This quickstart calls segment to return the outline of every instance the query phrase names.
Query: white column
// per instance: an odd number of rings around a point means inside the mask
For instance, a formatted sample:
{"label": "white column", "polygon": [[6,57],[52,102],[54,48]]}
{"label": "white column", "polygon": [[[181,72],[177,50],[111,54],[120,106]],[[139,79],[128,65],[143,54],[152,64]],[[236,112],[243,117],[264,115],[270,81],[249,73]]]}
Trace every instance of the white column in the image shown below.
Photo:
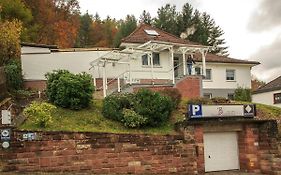
{"label": "white column", "polygon": [[174,85],[175,83],[175,78],[174,65],[174,52],[173,48],[170,48],[171,57],[170,61],[171,59],[172,73],[172,81]]}
{"label": "white column", "polygon": [[154,86],[154,75],[153,62],[153,55],[151,51],[148,55],[148,59],[150,59],[151,71],[151,75],[152,83]]}
{"label": "white column", "polygon": [[106,71],[105,64],[104,62],[103,73],[103,96],[106,97],[106,85],[107,87],[106,82]]}
{"label": "white column", "polygon": [[95,88],[96,91],[96,78],[93,78],[93,84]]}
{"label": "white column", "polygon": [[183,74],[185,77],[186,73],[186,56],[185,58],[186,52],[183,51],[182,55],[183,59],[182,57],[183,61],[182,63],[183,65]]}
{"label": "white column", "polygon": [[129,84],[132,85],[132,77],[131,64],[130,59],[129,61]]}
{"label": "white column", "polygon": [[120,85],[120,79],[119,76],[117,80],[118,92],[122,91],[121,90]]}
{"label": "white column", "polygon": [[203,50],[201,50],[202,58],[202,62],[203,66],[202,70],[203,68],[202,72],[203,76],[206,76],[206,64],[205,55],[205,51]]}

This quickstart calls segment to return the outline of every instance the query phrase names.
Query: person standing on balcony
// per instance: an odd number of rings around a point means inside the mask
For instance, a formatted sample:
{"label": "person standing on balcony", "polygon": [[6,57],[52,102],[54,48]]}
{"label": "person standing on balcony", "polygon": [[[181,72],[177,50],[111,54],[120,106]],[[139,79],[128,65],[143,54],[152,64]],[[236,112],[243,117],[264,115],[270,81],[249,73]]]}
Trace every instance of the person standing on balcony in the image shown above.
{"label": "person standing on balcony", "polygon": [[192,71],[192,67],[194,63],[195,64],[197,63],[193,60],[192,55],[188,55],[187,62],[187,67],[188,75],[191,75]]}

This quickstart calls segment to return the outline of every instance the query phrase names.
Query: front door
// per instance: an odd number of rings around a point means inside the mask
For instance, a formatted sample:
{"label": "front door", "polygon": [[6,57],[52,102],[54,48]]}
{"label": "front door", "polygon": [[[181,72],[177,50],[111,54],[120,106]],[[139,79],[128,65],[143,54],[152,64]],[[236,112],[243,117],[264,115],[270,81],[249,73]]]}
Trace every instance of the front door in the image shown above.
{"label": "front door", "polygon": [[213,132],[215,133],[204,133],[204,150],[205,168],[205,172],[217,171],[228,170],[232,170],[239,169],[239,160],[237,132],[217,132],[219,133]]}

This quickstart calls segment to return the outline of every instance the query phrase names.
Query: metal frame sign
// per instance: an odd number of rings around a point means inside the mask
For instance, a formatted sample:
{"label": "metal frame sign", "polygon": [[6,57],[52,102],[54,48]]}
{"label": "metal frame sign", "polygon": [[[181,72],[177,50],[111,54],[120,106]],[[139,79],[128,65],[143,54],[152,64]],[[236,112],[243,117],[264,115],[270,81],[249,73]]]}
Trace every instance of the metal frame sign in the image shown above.
{"label": "metal frame sign", "polygon": [[188,107],[188,116],[191,118],[213,118],[220,117],[218,118],[225,117],[252,117],[256,116],[256,108],[255,104],[249,104],[235,105],[237,104],[231,105],[211,105],[193,104],[189,104]]}

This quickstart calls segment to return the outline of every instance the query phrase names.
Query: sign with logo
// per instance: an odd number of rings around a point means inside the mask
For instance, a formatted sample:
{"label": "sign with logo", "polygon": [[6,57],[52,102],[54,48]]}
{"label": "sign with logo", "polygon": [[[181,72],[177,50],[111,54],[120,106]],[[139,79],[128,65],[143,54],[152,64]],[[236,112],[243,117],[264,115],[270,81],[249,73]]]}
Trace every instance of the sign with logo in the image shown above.
{"label": "sign with logo", "polygon": [[203,118],[222,117],[254,117],[256,114],[256,108],[254,104],[236,105],[208,105],[194,104],[190,104],[188,107],[188,116],[191,118]]}
{"label": "sign with logo", "polygon": [[11,130],[12,129],[2,129],[1,132],[1,140],[6,140],[4,141],[9,140],[10,140]]}

